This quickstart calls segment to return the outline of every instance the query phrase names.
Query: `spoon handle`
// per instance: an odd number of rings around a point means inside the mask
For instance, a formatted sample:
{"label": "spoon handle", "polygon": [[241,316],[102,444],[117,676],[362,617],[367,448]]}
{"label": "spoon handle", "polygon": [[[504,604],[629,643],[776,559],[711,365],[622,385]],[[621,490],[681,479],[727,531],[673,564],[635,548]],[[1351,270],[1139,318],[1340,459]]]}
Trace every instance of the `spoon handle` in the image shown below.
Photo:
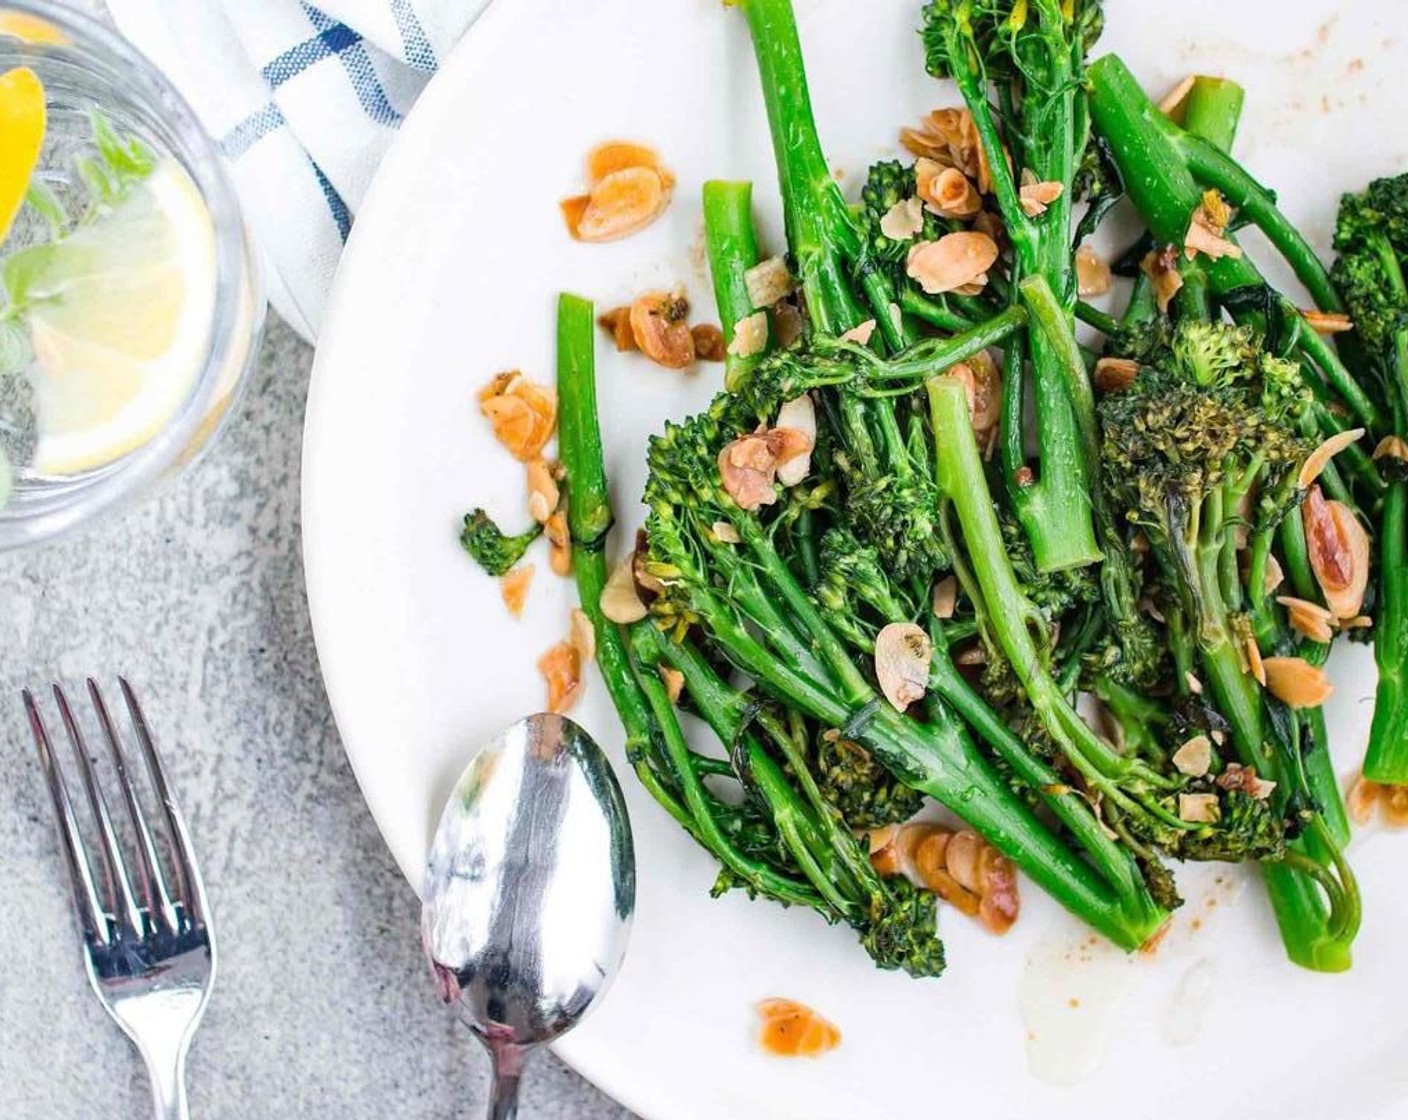
{"label": "spoon handle", "polygon": [[511,1045],[490,1047],[492,1078],[489,1113],[489,1120],[515,1120],[518,1110],[518,1099],[521,1073],[527,1054],[527,1050]]}

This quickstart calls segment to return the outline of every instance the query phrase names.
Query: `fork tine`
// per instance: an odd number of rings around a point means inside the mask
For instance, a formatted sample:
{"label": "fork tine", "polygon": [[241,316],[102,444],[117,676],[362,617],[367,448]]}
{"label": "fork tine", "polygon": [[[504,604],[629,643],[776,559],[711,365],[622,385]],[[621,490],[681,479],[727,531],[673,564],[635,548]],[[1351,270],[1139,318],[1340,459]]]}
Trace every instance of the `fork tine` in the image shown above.
{"label": "fork tine", "polygon": [[47,732],[32,693],[24,688],[22,699],[51,798],[79,918],[85,938],[90,944],[107,945],[111,939],[107,920],[104,915],[62,772],[54,756]]}
{"label": "fork tine", "polygon": [[166,817],[173,853],[177,897],[192,924],[207,924],[208,910],[202,881],[184,818],[170,791],[162,764],[147,722],[133,689],[125,677],[118,676],[119,682],[137,740],[142,750],[150,777]]}
{"label": "fork tine", "polygon": [[104,796],[98,784],[95,772],[82,735],[62,688],[55,683],[53,693],[78,764],[97,829],[102,862],[106,871],[109,912],[119,924],[138,937],[144,935],[144,927]]}
{"label": "fork tine", "polygon": [[128,769],[125,753],[98,685],[94,678],[87,678],[87,689],[109,748],[128,814],[137,838],[137,857],[139,885],[148,914],[155,920],[160,917],[169,933],[179,932],[178,920],[162,872],[153,837]]}

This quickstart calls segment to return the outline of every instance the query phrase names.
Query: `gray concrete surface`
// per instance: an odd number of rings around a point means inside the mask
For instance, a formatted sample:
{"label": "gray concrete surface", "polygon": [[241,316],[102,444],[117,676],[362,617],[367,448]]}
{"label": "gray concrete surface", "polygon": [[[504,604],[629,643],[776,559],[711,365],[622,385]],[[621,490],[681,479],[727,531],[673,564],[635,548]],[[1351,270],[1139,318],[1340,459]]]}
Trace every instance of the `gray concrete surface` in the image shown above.
{"label": "gray concrete surface", "polygon": [[[304,595],[299,543],[299,466],[302,414],[312,353],[287,327],[273,323],[243,409],[211,456],[153,501],[61,544],[0,559],[0,1119],[117,1120],[149,1116],[146,1082],[138,1060],[86,987],[47,800],[17,699],[20,687],[123,672],[138,686],[161,740],[203,861],[220,933],[221,977],[189,1064],[193,1116],[201,1120],[444,1120],[482,1115],[486,1064],[477,1044],[438,1007],[419,956],[417,902],[383,846],[344,757],[321,684]],[[625,1120],[630,1115],[547,1054],[541,1056],[524,1087],[523,1120]]]}

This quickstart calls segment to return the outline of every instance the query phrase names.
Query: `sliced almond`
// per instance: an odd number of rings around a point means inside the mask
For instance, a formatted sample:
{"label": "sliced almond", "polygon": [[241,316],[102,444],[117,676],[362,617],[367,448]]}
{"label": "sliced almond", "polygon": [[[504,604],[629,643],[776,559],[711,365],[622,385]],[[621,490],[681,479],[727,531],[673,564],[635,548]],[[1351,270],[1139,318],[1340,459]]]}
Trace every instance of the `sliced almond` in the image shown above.
{"label": "sliced almond", "polygon": [[842,341],[853,342],[859,345],[868,346],[877,326],[876,319],[868,319],[843,333],[840,337]]}
{"label": "sliced almond", "polygon": [[1228,790],[1239,790],[1258,800],[1267,800],[1275,789],[1277,783],[1259,778],[1254,767],[1233,763],[1229,763],[1222,774],[1216,779],[1216,783],[1220,788]]}
{"label": "sliced almond", "polygon": [[677,704],[682,694],[685,682],[684,674],[680,671],[671,667],[662,665],[658,667],[658,672],[665,687],[667,696],[672,704]]}
{"label": "sliced almond", "polygon": [[578,651],[583,662],[594,661],[596,654],[596,641],[595,630],[589,617],[580,607],[571,609],[569,639]]}
{"label": "sliced almond", "polygon": [[710,533],[713,539],[721,543],[732,544],[742,544],[742,539],[734,525],[727,521],[719,520],[711,524]]}
{"label": "sliced almond", "polygon": [[1248,635],[1244,642],[1243,655],[1247,664],[1247,670],[1263,687],[1267,684],[1264,662],[1257,640],[1254,635]]}
{"label": "sliced almond", "polygon": [[570,537],[565,511],[559,509],[550,516],[545,523],[544,534],[550,545],[550,567],[555,574],[564,577],[572,574],[572,563]]}
{"label": "sliced almond", "polygon": [[1347,631],[1357,629],[1366,629],[1372,627],[1373,623],[1371,616],[1365,615],[1358,615],[1347,619],[1337,620],[1336,626],[1342,631]]}
{"label": "sliced almond", "polygon": [[762,352],[768,345],[768,318],[766,312],[757,311],[741,319],[734,327],[734,337],[726,352],[738,358],[747,358]]}
{"label": "sliced almond", "polygon": [[948,234],[936,241],[919,243],[910,250],[907,261],[907,273],[929,294],[939,294],[957,290],[971,283],[985,284],[987,272],[998,259],[998,247],[991,237],[981,233],[967,231]]}
{"label": "sliced almond", "polygon": [[932,645],[928,635],[916,623],[890,623],[880,631],[875,643],[875,670],[882,693],[896,710],[902,712],[925,695],[932,658]]}
{"label": "sliced almond", "polygon": [[1289,621],[1293,629],[1311,641],[1327,644],[1334,638],[1331,626],[1334,616],[1328,609],[1316,603],[1290,596],[1280,596],[1275,600],[1287,610]]}
{"label": "sliced almond", "polygon": [[1272,594],[1284,581],[1284,573],[1282,567],[1274,554],[1267,554],[1263,582],[1263,589],[1265,594]]}
{"label": "sliced almond", "polygon": [[1358,826],[1365,826],[1371,823],[1375,811],[1378,805],[1383,787],[1359,774],[1352,782],[1346,796],[1346,807],[1351,818]]}
{"label": "sliced almond", "polygon": [[1165,94],[1158,104],[1160,111],[1171,117],[1175,116],[1184,105],[1195,84],[1196,76],[1190,73]]}
{"label": "sliced almond", "polygon": [[888,239],[901,242],[910,240],[923,229],[923,201],[917,197],[912,197],[895,204],[881,218],[879,225],[880,232]]}
{"label": "sliced almond", "polygon": [[1181,820],[1190,823],[1217,823],[1221,818],[1219,799],[1214,793],[1179,793],[1178,798],[1178,815]]}
{"label": "sliced almond", "polygon": [[1212,761],[1212,742],[1206,735],[1197,735],[1184,742],[1172,756],[1173,765],[1182,773],[1191,777],[1201,777],[1207,774]]}
{"label": "sliced almond", "polygon": [[1112,287],[1113,277],[1110,265],[1088,245],[1082,244],[1076,253],[1075,260],[1078,288],[1078,294],[1082,297],[1098,296],[1108,293]]}
{"label": "sliced almond", "polygon": [[1223,236],[1232,213],[1219,192],[1211,190],[1206,192],[1191,218],[1184,242],[1185,254],[1190,261],[1200,252],[1213,261],[1225,257],[1239,259],[1243,256],[1241,248]]}
{"label": "sliced almond", "polygon": [[858,838],[864,838],[872,867],[883,877],[892,877],[901,873],[900,859],[897,839],[901,828],[896,823],[858,833]]}
{"label": "sliced almond", "polygon": [[737,439],[722,449],[718,458],[721,479],[725,490],[740,508],[747,511],[753,511],[776,502],[777,496],[774,484],[777,467],[777,458],[764,435],[755,434]]}
{"label": "sliced almond", "polygon": [[1385,458],[1394,458],[1401,462],[1408,461],[1408,442],[1396,435],[1390,435],[1385,437],[1379,442],[1374,451],[1372,457],[1375,461]]}
{"label": "sliced almond", "polygon": [[927,209],[941,217],[960,220],[971,218],[978,214],[983,206],[982,197],[967,175],[956,167],[941,167],[929,161],[920,160],[916,167],[916,179],[918,194]]}
{"label": "sliced almond", "polygon": [[570,232],[580,241],[597,243],[617,240],[637,232],[654,222],[667,208],[670,198],[670,191],[662,174],[655,168],[636,166],[618,170],[606,175],[594,185],[574,227],[564,203],[564,214],[568,216]]}
{"label": "sliced almond", "polygon": [[581,693],[581,656],[579,650],[571,642],[563,641],[552,647],[537,663],[538,670],[546,681],[548,691],[547,710],[559,714],[565,713],[575,705]]}
{"label": "sliced almond", "polygon": [[1185,672],[1185,684],[1191,694],[1196,695],[1201,695],[1203,691],[1203,685],[1200,679],[1190,669]]}
{"label": "sliced almond", "polygon": [[589,195],[583,194],[563,199],[559,202],[559,208],[570,235],[576,240],[578,237],[578,230],[582,219],[590,205],[591,200]]}
{"label": "sliced almond", "polygon": [[1177,293],[1183,285],[1183,278],[1177,267],[1177,250],[1172,245],[1161,249],[1152,250],[1141,260],[1140,269],[1151,279],[1159,312],[1166,312]]}
{"label": "sliced almond", "polygon": [[1353,330],[1353,323],[1348,315],[1340,312],[1327,312],[1316,309],[1307,309],[1300,312],[1307,323],[1316,333],[1324,335],[1335,335]]}
{"label": "sliced almond", "polygon": [[612,173],[632,168],[648,168],[659,172],[661,168],[660,156],[653,148],[635,142],[612,140],[598,145],[589,152],[586,159],[586,173],[588,184],[593,186]]}
{"label": "sliced almond", "polygon": [[720,362],[725,360],[726,348],[722,331],[718,326],[710,324],[698,324],[690,327],[696,358],[701,361]]}
{"label": "sliced almond", "polygon": [[1317,480],[1330,461],[1338,454],[1359,440],[1366,433],[1364,428],[1356,428],[1337,433],[1329,437],[1316,447],[1302,465],[1297,477],[1298,487],[1303,490],[1307,489]]}
{"label": "sliced almond", "polygon": [[773,335],[778,347],[787,349],[804,333],[806,326],[804,317],[795,299],[778,302],[771,310]]}
{"label": "sliced almond", "polygon": [[1126,390],[1134,383],[1140,368],[1139,363],[1130,359],[1110,357],[1101,357],[1096,363],[1093,375],[1093,381],[1096,387],[1104,392],[1118,392]]}
{"label": "sliced almond", "polygon": [[1038,217],[1045,213],[1050,204],[1059,199],[1064,192],[1064,184],[1056,181],[1025,182],[1019,189],[1020,205],[1027,217]]}
{"label": "sliced almond", "polygon": [[630,321],[630,306],[621,306],[602,313],[598,318],[598,325],[612,337],[617,352],[630,352],[638,348]]}
{"label": "sliced almond", "polygon": [[603,589],[599,603],[602,614],[607,620],[623,625],[629,625],[646,617],[648,610],[638,592],[634,576],[634,555],[622,560],[613,571]]}
{"label": "sliced almond", "polygon": [[744,280],[752,305],[756,309],[766,309],[794,292],[796,285],[784,259],[780,256],[773,256],[746,270]]}
{"label": "sliced almond", "polygon": [[935,617],[941,620],[951,619],[955,613],[957,600],[957,579],[952,575],[948,575],[935,582],[932,594],[932,610]]}
{"label": "sliced almond", "polygon": [[792,441],[792,446],[805,448],[785,457],[779,454],[776,480],[785,487],[797,486],[807,478],[811,468],[811,453],[815,445],[817,430],[815,408],[809,394],[802,395],[784,403],[780,409],[774,427],[775,431],[796,432],[802,437],[802,441]]}
{"label": "sliced almond", "polygon": [[529,511],[534,520],[544,525],[557,508],[560,500],[560,490],[552,469],[542,458],[534,458],[527,463],[527,479],[529,491]]}
{"label": "sliced almond", "polygon": [[1264,660],[1268,691],[1290,707],[1298,709],[1320,707],[1333,692],[1333,687],[1322,670],[1297,657],[1271,657]]}
{"label": "sliced almond", "polygon": [[1348,507],[1337,501],[1324,499],[1319,487],[1312,484],[1302,505],[1302,515],[1311,565],[1331,613],[1337,618],[1350,618],[1360,613],[1368,582],[1370,550],[1368,534]]}
{"label": "sliced almond", "polygon": [[534,565],[524,564],[511,570],[500,579],[500,590],[502,598],[509,612],[515,617],[521,617],[524,609],[534,573]]}
{"label": "sliced almond", "polygon": [[683,369],[693,364],[696,354],[693,335],[687,321],[689,306],[682,294],[657,291],[648,291],[636,298],[630,306],[630,323],[638,348],[654,363],[670,369]]}
{"label": "sliced almond", "polygon": [[527,462],[540,455],[555,431],[557,414],[556,391],[533,383],[516,370],[497,375],[478,395],[481,412],[490,422],[496,437],[502,445],[521,461]]}

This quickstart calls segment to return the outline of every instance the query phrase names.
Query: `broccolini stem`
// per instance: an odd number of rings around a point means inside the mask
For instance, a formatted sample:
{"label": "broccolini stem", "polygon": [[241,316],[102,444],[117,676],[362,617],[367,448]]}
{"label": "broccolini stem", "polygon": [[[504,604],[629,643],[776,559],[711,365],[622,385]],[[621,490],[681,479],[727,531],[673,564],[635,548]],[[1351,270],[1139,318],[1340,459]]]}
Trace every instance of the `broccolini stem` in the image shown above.
{"label": "broccolini stem", "polygon": [[[703,186],[703,209],[707,255],[712,276],[716,303],[726,344],[732,344],[737,324],[754,312],[744,273],[759,263],[760,255],[752,215],[752,183],[711,180]],[[761,358],[762,352],[742,357],[729,351],[725,358],[725,386],[733,392],[743,383]]]}
{"label": "broccolini stem", "polygon": [[1121,322],[1118,318],[1105,312],[1082,300],[1078,300],[1075,306],[1075,314],[1078,319],[1106,335],[1113,334],[1118,328]]}
{"label": "broccolini stem", "polygon": [[1239,84],[1228,79],[1200,75],[1195,78],[1184,105],[1182,126],[1190,135],[1200,137],[1224,152],[1231,152],[1239,125],[1245,99],[1245,91]]}
{"label": "broccolini stem", "polygon": [[1377,613],[1374,648],[1379,680],[1363,775],[1371,780],[1391,784],[1408,784],[1408,482],[1393,482],[1384,499],[1379,530],[1380,548]]}

